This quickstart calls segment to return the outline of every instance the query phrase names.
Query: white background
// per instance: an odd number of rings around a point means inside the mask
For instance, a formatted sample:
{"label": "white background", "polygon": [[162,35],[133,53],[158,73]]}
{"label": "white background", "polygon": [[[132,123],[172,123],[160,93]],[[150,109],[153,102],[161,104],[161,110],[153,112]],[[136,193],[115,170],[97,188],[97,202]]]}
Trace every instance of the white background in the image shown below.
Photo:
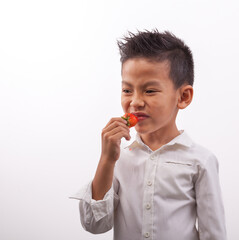
{"label": "white background", "polygon": [[179,129],[185,129],[194,140],[213,151],[218,158],[220,165],[220,177],[226,213],[228,240],[238,240],[239,204],[238,186],[239,152],[238,141],[239,103],[238,99],[239,75],[238,58],[239,54],[238,13],[239,9],[237,1],[219,1],[174,0],[157,1],[149,0],[115,1],[49,0],[33,1],[1,0],[0,5],[0,240],[47,240],[112,239],[112,231],[105,234],[96,236],[84,231],[80,223],[78,208],[78,201],[67,199],[94,176],[101,150],[101,131],[111,117],[123,115],[120,103],[121,84],[119,55],[116,40],[126,34],[127,30],[132,31],[157,28],[161,31],[168,30],[184,40],[192,49],[195,62],[195,95],[192,103],[187,109],[180,112],[177,121]]}

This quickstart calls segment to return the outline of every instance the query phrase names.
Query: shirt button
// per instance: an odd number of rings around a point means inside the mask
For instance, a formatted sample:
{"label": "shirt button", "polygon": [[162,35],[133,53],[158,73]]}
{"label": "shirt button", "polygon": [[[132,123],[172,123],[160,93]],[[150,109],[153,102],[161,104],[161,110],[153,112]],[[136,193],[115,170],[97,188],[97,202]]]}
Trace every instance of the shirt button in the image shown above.
{"label": "shirt button", "polygon": [[151,207],[150,203],[149,205],[148,203],[146,206],[146,210],[147,208],[149,210]]}
{"label": "shirt button", "polygon": [[150,158],[152,160],[156,159],[155,158],[155,155],[151,155]]}
{"label": "shirt button", "polygon": [[152,185],[152,182],[149,180],[148,179],[147,185],[150,186]]}
{"label": "shirt button", "polygon": [[150,236],[151,235],[147,232],[144,234],[145,238],[149,238]]}

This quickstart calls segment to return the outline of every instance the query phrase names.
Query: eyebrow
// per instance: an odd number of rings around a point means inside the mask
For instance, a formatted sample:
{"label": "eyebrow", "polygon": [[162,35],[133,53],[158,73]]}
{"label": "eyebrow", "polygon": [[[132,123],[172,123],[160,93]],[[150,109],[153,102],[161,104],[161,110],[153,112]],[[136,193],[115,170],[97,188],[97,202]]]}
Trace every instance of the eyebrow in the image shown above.
{"label": "eyebrow", "polygon": [[[142,85],[142,87],[145,87],[149,85],[160,86],[160,83],[157,81],[150,81]],[[122,85],[123,84],[127,85],[131,87],[134,86],[130,83],[126,81],[122,81]]]}

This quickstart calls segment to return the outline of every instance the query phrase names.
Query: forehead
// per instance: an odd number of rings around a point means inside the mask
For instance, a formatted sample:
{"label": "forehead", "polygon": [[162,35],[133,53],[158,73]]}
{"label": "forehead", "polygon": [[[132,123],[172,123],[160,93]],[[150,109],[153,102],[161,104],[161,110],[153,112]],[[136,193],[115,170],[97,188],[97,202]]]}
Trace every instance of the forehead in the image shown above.
{"label": "forehead", "polygon": [[167,61],[158,62],[149,60],[144,58],[132,58],[134,59],[129,59],[123,63],[122,68],[122,83],[125,84],[129,83],[132,84],[144,84],[147,82],[163,82],[169,80],[171,80],[169,76],[170,66],[169,62]]}

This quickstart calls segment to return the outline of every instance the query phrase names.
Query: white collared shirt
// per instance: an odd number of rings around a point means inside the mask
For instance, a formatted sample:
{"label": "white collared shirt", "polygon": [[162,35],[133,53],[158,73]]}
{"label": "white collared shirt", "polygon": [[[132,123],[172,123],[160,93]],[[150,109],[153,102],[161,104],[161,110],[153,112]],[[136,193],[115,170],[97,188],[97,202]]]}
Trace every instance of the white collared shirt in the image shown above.
{"label": "white collared shirt", "polygon": [[88,231],[94,233],[102,233],[107,231],[114,227],[114,240],[226,240],[226,235],[224,209],[222,201],[218,175],[218,162],[215,156],[208,150],[192,141],[188,135],[182,130],[180,135],[155,151],[153,151],[146,145],[142,141],[138,133],[136,136],[136,140],[126,148],[122,148],[119,160],[116,163],[114,171],[114,178],[112,187],[105,195],[103,200],[96,201],[92,199],[91,182],[72,197],[80,200],[80,213],[82,226]]}

